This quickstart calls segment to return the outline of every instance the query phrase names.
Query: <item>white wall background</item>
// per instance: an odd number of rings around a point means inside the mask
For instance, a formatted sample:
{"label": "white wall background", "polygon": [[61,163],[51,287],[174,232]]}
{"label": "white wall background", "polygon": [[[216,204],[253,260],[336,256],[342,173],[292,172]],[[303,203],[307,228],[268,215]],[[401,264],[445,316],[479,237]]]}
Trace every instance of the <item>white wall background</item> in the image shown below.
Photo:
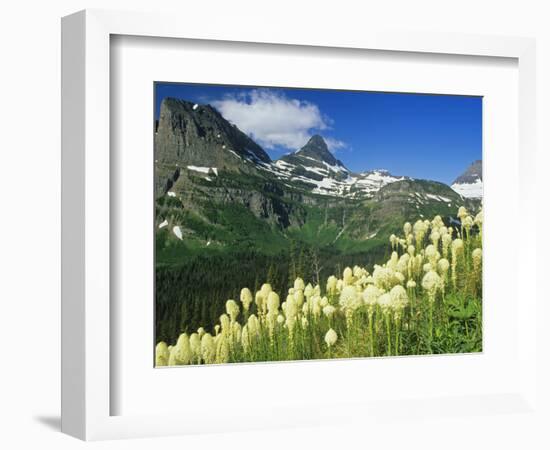
{"label": "white wall background", "polygon": [[[549,240],[543,225],[547,223],[550,191],[548,187],[550,106],[550,13],[544,0],[463,0],[457,3],[435,0],[351,1],[315,1],[279,0],[270,2],[239,0],[186,1],[138,0],[59,0],[55,1],[11,0],[0,8],[0,195],[2,210],[0,218],[0,339],[2,346],[0,381],[0,447],[12,449],[38,447],[63,449],[82,448],[85,444],[59,433],[60,287],[60,17],[83,8],[149,10],[179,10],[188,21],[200,21],[208,28],[212,15],[221,15],[239,27],[250,21],[263,21],[268,26],[308,28],[313,23],[326,26],[327,33],[337,33],[339,28],[368,29],[369,25],[387,23],[389,28],[410,30],[470,32],[474,33],[529,36],[538,38],[538,85],[539,199],[541,219],[538,240],[534,241],[534,230],[524,230],[523,245],[538,245],[541,249],[538,268],[541,279],[545,276],[543,254],[549,251]],[[514,417],[500,417],[503,432],[489,436],[470,422],[457,418],[426,423],[404,421],[398,430],[389,428],[386,442],[369,442],[368,422],[362,429],[336,428],[285,430],[279,432],[185,437],[153,440],[106,442],[90,444],[97,448],[149,448],[163,445],[184,448],[270,448],[308,446],[320,448],[357,447],[391,448],[408,441],[410,447],[435,448],[548,448],[548,438],[543,442],[533,430],[543,423],[527,423],[518,428]],[[549,380],[549,353],[546,346],[540,350],[542,375]],[[440,436],[436,429],[447,427],[452,419],[457,433]],[[550,309],[543,303],[538,312],[542,325]],[[540,337],[550,344],[550,332],[540,326]],[[548,389],[544,386],[540,396],[549,402]]]}

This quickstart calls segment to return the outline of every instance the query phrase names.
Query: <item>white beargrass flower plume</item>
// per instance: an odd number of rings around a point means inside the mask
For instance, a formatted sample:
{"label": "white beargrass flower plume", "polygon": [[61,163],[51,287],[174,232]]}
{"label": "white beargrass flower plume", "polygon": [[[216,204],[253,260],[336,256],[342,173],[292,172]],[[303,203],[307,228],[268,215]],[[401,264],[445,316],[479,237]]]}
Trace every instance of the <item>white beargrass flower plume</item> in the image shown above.
{"label": "white beargrass flower plume", "polygon": [[339,303],[345,314],[348,327],[350,327],[353,319],[353,315],[355,311],[360,307],[362,303],[361,298],[358,293],[354,286],[345,286],[342,291],[340,295]]}
{"label": "white beargrass flower plume", "polygon": [[458,260],[462,257],[464,250],[464,242],[458,238],[452,241],[451,250],[451,257],[452,255],[451,263],[452,277],[453,285],[456,290],[457,287],[458,277],[457,270],[458,264]]}
{"label": "white beargrass flower plume", "polygon": [[437,262],[440,257],[439,253],[434,245],[431,244],[426,247],[425,252],[425,256],[428,260],[432,267],[433,268],[435,269],[436,267]]}
{"label": "white beargrass flower plume", "polygon": [[201,354],[203,361],[207,364],[211,364],[215,362],[216,356],[216,345],[213,337],[209,333],[205,333],[201,339]]}
{"label": "white beargrass flower plume", "polygon": [[413,229],[413,231],[417,248],[417,249],[421,247],[426,233],[427,233],[428,227],[425,222],[419,220],[414,224]]}
{"label": "white beargrass flower plume", "polygon": [[408,295],[405,289],[402,285],[395,285],[391,290],[389,294],[391,298],[391,308],[393,309],[396,319],[401,317],[404,309],[409,304],[409,300]]}
{"label": "white beargrass flower plume", "polygon": [[398,239],[395,234],[391,234],[389,239],[391,246],[392,250],[395,250],[397,246]]}
{"label": "white beargrass flower plume", "polygon": [[251,291],[247,288],[243,288],[240,293],[240,300],[242,304],[245,311],[249,311],[250,306],[253,301],[253,299]]}
{"label": "white beargrass flower plume", "polygon": [[330,328],[325,335],[325,339],[324,337],[325,342],[329,348],[329,349],[333,346],[334,346],[337,341],[338,337],[336,332],[331,328]]}
{"label": "white beargrass flower plume", "polygon": [[267,308],[269,313],[272,314],[277,315],[280,303],[279,295],[275,292],[270,292],[267,298]]}
{"label": "white beargrass flower plume", "polygon": [[238,304],[233,300],[231,299],[226,301],[226,313],[229,315],[231,322],[235,322],[239,314],[240,310]]}
{"label": "white beargrass flower plume", "polygon": [[351,285],[353,282],[353,272],[351,268],[347,267],[346,267],[343,273],[343,282],[345,286]]}
{"label": "white beargrass flower plume", "polygon": [[363,301],[366,306],[369,313],[371,316],[374,312],[374,309],[377,303],[378,299],[382,292],[377,286],[373,285],[368,285],[364,291],[362,295],[363,295]]}
{"label": "white beargrass flower plume", "polygon": [[304,303],[304,294],[302,290],[295,290],[293,296],[294,302],[297,308],[300,309]]}
{"label": "white beargrass flower plume", "polygon": [[192,333],[190,337],[189,338],[189,345],[191,350],[192,356],[192,361],[196,361],[200,360],[201,356],[201,341],[199,337],[198,333]]}
{"label": "white beargrass flower plume", "polygon": [[337,278],[333,275],[331,275],[327,280],[326,288],[328,296],[334,296],[337,292]]}
{"label": "white beargrass flower plume", "polygon": [[425,274],[422,280],[422,288],[427,292],[429,301],[433,304],[436,298],[437,292],[443,288],[443,282],[441,278],[435,270],[431,270]]}
{"label": "white beargrass flower plume", "polygon": [[324,315],[329,319],[332,319],[336,311],[336,309],[333,305],[327,304],[329,305],[324,306],[322,310]]}
{"label": "white beargrass flower plume", "polygon": [[221,315],[219,319],[221,325],[221,329],[222,333],[228,333],[230,330],[230,323],[231,323],[230,319],[228,315],[224,313],[224,314]]}
{"label": "white beargrass flower plume", "polygon": [[294,285],[294,289],[297,290],[302,290],[302,292],[305,288],[305,285],[303,279],[299,277],[295,279]]}
{"label": "white beargrass flower plume", "polygon": [[166,366],[168,365],[168,361],[170,354],[166,342],[162,341],[156,345],[155,350],[155,366]]}
{"label": "white beargrass flower plume", "polygon": [[481,273],[482,259],[482,250],[479,248],[477,248],[473,250],[472,255],[473,267],[473,271],[477,279]]}
{"label": "white beargrass flower plume", "polygon": [[[193,360],[193,351],[190,344],[190,338],[186,333],[182,333],[178,338],[176,345],[173,348],[173,353],[174,357],[178,364],[190,364]],[[194,336],[199,334],[193,333]]]}

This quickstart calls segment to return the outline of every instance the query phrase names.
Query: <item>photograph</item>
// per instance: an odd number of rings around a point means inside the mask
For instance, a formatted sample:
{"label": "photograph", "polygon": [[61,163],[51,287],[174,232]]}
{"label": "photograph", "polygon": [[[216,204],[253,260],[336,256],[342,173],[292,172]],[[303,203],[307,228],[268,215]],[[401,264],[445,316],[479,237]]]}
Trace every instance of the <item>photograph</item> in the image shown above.
{"label": "photograph", "polygon": [[222,85],[156,81],[154,85],[154,231],[154,367],[477,353],[483,352],[483,173],[483,97],[477,96],[260,86]]}

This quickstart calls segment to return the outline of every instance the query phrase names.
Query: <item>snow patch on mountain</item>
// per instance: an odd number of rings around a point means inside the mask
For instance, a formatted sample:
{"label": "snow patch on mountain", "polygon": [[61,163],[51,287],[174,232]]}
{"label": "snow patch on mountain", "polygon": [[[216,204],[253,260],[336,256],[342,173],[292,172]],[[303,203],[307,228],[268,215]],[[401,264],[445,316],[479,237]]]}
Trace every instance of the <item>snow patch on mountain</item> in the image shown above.
{"label": "snow patch on mountain", "polygon": [[454,191],[466,198],[482,198],[483,194],[483,184],[482,180],[478,178],[478,179],[473,182],[469,183],[454,183],[451,187]]}

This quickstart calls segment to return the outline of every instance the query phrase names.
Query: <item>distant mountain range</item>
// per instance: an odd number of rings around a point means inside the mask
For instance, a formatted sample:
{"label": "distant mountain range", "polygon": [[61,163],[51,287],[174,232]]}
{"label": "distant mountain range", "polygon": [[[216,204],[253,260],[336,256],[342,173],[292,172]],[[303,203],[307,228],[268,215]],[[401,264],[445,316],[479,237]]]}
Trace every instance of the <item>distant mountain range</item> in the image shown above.
{"label": "distant mountain range", "polygon": [[[166,97],[161,104],[159,120],[155,128],[155,186],[157,202],[157,228],[162,241],[169,238],[184,241],[185,245],[206,246],[244,245],[273,251],[289,239],[306,241],[313,245],[335,245],[343,250],[355,245],[356,250],[367,249],[377,241],[382,242],[387,234],[398,230],[404,221],[430,217],[436,214],[452,216],[460,205],[466,205],[474,210],[479,207],[482,190],[481,161],[476,161],[450,186],[439,182],[394,175],[383,169],[354,173],[332,154],[321,136],[315,135],[299,150],[273,161],[265,151],[247,135],[223,118],[214,107]],[[272,243],[259,242],[259,235],[263,240],[270,238]],[[233,217],[236,210],[240,211],[241,218]],[[244,215],[250,219],[243,225]],[[163,259],[162,249],[157,253]]]}

